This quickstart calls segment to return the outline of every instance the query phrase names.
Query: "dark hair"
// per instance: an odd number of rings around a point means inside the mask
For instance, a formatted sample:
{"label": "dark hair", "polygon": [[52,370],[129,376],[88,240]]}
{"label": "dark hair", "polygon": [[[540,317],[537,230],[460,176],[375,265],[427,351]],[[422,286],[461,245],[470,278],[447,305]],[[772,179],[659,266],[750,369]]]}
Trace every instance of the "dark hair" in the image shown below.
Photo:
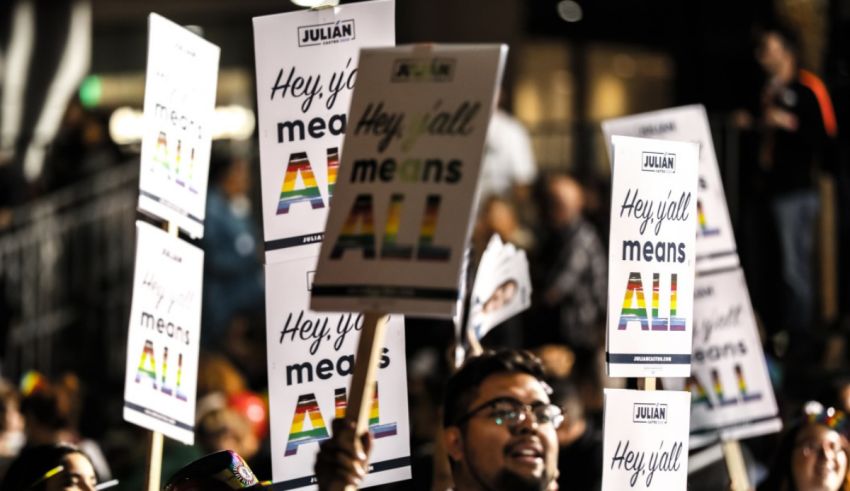
{"label": "dark hair", "polygon": [[74,445],[63,443],[58,444],[40,445],[24,449],[16,459],[12,461],[0,486],[0,491],[18,491],[43,488],[43,486],[33,487],[33,484],[43,477],[47,472],[61,464],[62,459],[70,454],[77,453],[89,458],[84,452]]}
{"label": "dark hair", "polygon": [[543,367],[539,359],[527,351],[517,350],[500,350],[498,351],[487,351],[480,355],[469,359],[465,362],[458,372],[451,376],[447,383],[444,401],[443,427],[456,425],[459,419],[465,415],[470,405],[477,395],[478,389],[482,382],[491,375],[521,373],[529,374],[545,384]]}
{"label": "dark hair", "polygon": [[784,48],[793,54],[795,58],[799,62],[802,46],[797,32],[788,26],[782,23],[773,21],[764,24],[756,30],[759,49],[760,49],[765,35],[770,34],[775,34],[780,40]]}
{"label": "dark hair", "polygon": [[584,418],[584,403],[578,389],[571,379],[557,379],[549,382],[553,392],[551,396],[552,403],[561,407],[564,412],[567,421],[577,421]]}

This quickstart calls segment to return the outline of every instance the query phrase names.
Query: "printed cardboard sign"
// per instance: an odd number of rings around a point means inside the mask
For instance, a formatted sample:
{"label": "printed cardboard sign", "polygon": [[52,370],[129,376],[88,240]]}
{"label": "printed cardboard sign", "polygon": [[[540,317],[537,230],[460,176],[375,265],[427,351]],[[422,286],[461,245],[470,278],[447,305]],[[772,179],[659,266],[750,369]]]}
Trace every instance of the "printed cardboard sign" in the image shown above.
{"label": "printed cardboard sign", "polygon": [[128,333],[123,416],[125,420],[187,444],[192,444],[194,437],[196,390],[200,329],[203,264],[203,251],[144,222],[136,222],[137,242],[133,294]]}
{"label": "printed cardboard sign", "polygon": [[[319,443],[330,437],[332,419],[344,416],[363,315],[356,313],[318,313],[307,309],[317,258],[313,257],[266,265],[266,280],[267,336],[271,416],[272,467],[275,489],[318,489],[313,471]],[[370,471],[364,482],[364,487],[404,480],[411,478],[404,325],[402,315],[391,315],[377,375],[377,388],[370,412],[370,429],[374,438],[370,461]]]}
{"label": "printed cardboard sign", "polygon": [[510,244],[503,243],[498,235],[493,235],[490,240],[480,262],[473,287],[470,307],[469,326],[474,336],[479,340],[500,323],[529,308],[531,301],[531,285],[528,262],[525,252]]}
{"label": "printed cardboard sign", "polygon": [[339,179],[336,186],[312,296],[312,308],[321,311],[372,311],[452,317],[458,300],[458,278],[470,229],[472,208],[478,184],[484,141],[507,51],[504,45],[428,45],[411,47],[362,49],[357,84],[353,96]]}
{"label": "printed cardboard sign", "polygon": [[695,247],[698,146],[692,143],[613,136],[614,152],[609,259],[607,353],[609,375],[615,377],[686,377],[690,375]]}
{"label": "printed cardboard sign", "polygon": [[688,436],[690,395],[686,392],[676,391],[641,391],[617,389],[604,389],[604,433],[603,456],[603,491],[642,490],[685,490],[687,485],[689,443]]}
{"label": "printed cardboard sign", "polygon": [[255,46],[262,191],[262,209],[267,264],[298,257],[316,257],[324,234],[327,215],[337,179],[343,136],[348,126],[347,113],[358,70],[359,51],[361,47],[391,46],[395,44],[394,0],[382,0],[344,5],[338,7],[256,17],[253,21]]}
{"label": "printed cardboard sign", "polygon": [[[609,143],[612,135],[619,135],[694,142],[700,145],[699,165],[699,188],[697,196],[697,236],[696,247],[697,271],[738,264],[735,240],[707,116],[703,105],[690,105],[607,120],[602,123],[603,134]],[[611,149],[609,145],[609,157]]]}
{"label": "printed cardboard sign", "polygon": [[[683,385],[692,395],[691,431],[692,435],[728,439],[741,439],[781,431],[781,425],[773,390],[768,373],[743,272],[740,267],[697,275],[694,299],[694,339],[691,377]],[[665,381],[665,386],[682,386],[682,379]]]}
{"label": "printed cardboard sign", "polygon": [[141,164],[139,184],[139,210],[174,223],[194,237],[203,236],[212,129],[210,123],[214,114],[220,49],[192,32],[152,12],[149,17],[149,37],[144,106],[144,127],[141,145]]}

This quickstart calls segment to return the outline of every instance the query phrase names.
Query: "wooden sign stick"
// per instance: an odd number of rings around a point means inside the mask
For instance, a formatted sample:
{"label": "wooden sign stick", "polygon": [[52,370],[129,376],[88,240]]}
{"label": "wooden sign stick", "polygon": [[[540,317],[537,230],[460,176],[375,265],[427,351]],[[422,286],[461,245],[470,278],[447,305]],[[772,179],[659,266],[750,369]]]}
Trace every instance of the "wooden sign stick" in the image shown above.
{"label": "wooden sign stick", "polygon": [[[380,360],[389,316],[383,313],[365,312],[359,340],[352,377],[346,413],[346,420],[356,422],[355,439],[355,448],[360,449],[360,437],[368,431],[369,414],[374,396],[378,367]],[[347,486],[343,488],[335,488],[331,491],[354,491],[358,488],[352,486]]]}
{"label": "wooden sign stick", "polygon": [[[148,435],[147,446],[147,455],[145,485],[145,491],[160,491],[161,474],[162,470],[163,440],[163,434],[157,431],[153,431]],[[179,227],[174,223],[169,221],[166,225],[167,230],[169,234],[174,237],[179,237]]]}
{"label": "wooden sign stick", "polygon": [[647,377],[643,379],[644,383],[644,385],[643,390],[648,391],[655,391],[656,389],[656,377]]}
{"label": "wooden sign stick", "polygon": [[746,470],[746,466],[741,448],[738,440],[727,440],[722,442],[722,449],[730,478],[731,482],[731,491],[750,491],[750,486]]}

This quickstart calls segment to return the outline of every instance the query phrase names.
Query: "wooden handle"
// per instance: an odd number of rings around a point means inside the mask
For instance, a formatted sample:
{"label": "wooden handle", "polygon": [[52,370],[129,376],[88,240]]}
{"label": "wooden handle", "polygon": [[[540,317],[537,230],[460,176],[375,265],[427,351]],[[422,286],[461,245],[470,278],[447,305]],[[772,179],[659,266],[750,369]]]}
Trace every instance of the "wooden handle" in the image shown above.
{"label": "wooden handle", "polygon": [[[362,450],[360,441],[360,437],[368,431],[369,414],[374,396],[378,366],[380,361],[389,315],[381,313],[365,312],[357,350],[346,412],[346,420],[356,422],[355,438],[354,445],[358,451]],[[341,486],[335,485],[330,487],[331,491],[356,491],[356,486]]]}
{"label": "wooden handle", "polygon": [[722,442],[722,448],[724,456],[731,482],[731,491],[750,491],[750,486],[746,470],[746,466],[741,449],[740,445],[738,440],[730,440]]}
{"label": "wooden handle", "polygon": [[147,443],[146,481],[144,490],[149,491],[160,491],[160,486],[162,466],[163,438],[162,433],[154,431],[149,433]]}
{"label": "wooden handle", "polygon": [[655,391],[656,389],[656,377],[647,377],[643,379],[644,383],[644,387],[643,390],[648,391]]}

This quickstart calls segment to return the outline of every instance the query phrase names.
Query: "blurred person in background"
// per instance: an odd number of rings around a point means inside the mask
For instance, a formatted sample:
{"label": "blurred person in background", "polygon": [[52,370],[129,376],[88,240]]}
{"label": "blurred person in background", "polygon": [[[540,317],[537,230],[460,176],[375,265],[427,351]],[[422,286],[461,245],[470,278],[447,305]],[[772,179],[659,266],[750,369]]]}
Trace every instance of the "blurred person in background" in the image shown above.
{"label": "blurred person in background", "polygon": [[521,225],[514,205],[509,201],[498,196],[490,196],[484,200],[480,207],[479,216],[475,226],[473,237],[473,245],[478,256],[482,254],[493,234],[497,234],[503,242],[510,243],[521,249],[528,250],[532,248],[533,242],[533,237],[529,230]]}
{"label": "blurred person in background", "polygon": [[20,395],[14,386],[4,380],[0,380],[0,478],[4,475],[9,464],[18,454],[25,443],[24,420],[20,412]]}
{"label": "blurred person in background", "polygon": [[99,480],[91,461],[85,453],[77,447],[66,443],[40,445],[25,449],[11,465],[7,474],[0,486],[0,491],[22,491],[27,490],[50,491],[93,491]]}
{"label": "blurred person in background", "polygon": [[[528,334],[535,333],[540,337],[535,344],[558,342],[566,344],[576,353],[578,363],[587,363],[601,346],[604,338],[604,320],[607,292],[607,255],[595,229],[583,216],[583,193],[581,185],[571,176],[564,174],[553,174],[544,179],[542,187],[541,207],[542,223],[541,242],[530,259],[533,289],[535,297],[531,313],[536,329],[530,329]],[[547,332],[547,328],[555,330]]]}
{"label": "blurred person in background", "polygon": [[[526,128],[515,118],[501,107],[494,111],[490,121],[486,138],[479,187],[480,197],[497,196],[521,203],[528,199],[529,189],[537,175],[537,171],[530,136]],[[504,91],[499,91],[500,102],[504,102]]]}
{"label": "blurred person in background", "polygon": [[33,371],[26,373],[22,380],[22,399],[20,411],[23,416],[26,439],[25,449],[42,445],[53,445],[63,443],[70,443],[78,446],[92,463],[101,479],[107,480],[111,479],[111,470],[97,442],[85,438],[79,433],[78,424],[82,409],[81,404],[81,382],[74,374],[66,373],[54,382]]}
{"label": "blurred person in background", "polygon": [[188,464],[172,475],[165,484],[163,491],[230,491],[242,489],[258,490],[268,488],[265,484],[261,483],[244,459],[236,452],[226,450],[213,453],[200,458]]}
{"label": "blurred person in background", "polygon": [[831,408],[825,408],[819,403],[811,401],[805,405],[803,417],[789,427],[780,441],[770,475],[759,491],[850,491],[850,480],[848,474],[848,466],[850,422],[844,412]]}
{"label": "blurred person in background", "polygon": [[596,428],[585,416],[584,404],[575,385],[570,380],[561,379],[552,382],[552,403],[561,407],[564,413],[564,421],[557,431],[559,450],[558,466],[560,473],[558,480],[560,489],[575,491],[598,491],[601,487],[603,451],[603,435],[600,428]]}
{"label": "blurred person in background", "polygon": [[224,338],[233,319],[238,313],[263,309],[264,295],[261,263],[258,257],[258,245],[256,225],[251,215],[252,206],[249,195],[251,185],[248,160],[240,158],[233,158],[223,147],[215,144],[211,154],[209,178],[211,185],[208,192],[204,235],[202,244],[205,254],[202,318],[202,346],[220,349],[226,344]]}

